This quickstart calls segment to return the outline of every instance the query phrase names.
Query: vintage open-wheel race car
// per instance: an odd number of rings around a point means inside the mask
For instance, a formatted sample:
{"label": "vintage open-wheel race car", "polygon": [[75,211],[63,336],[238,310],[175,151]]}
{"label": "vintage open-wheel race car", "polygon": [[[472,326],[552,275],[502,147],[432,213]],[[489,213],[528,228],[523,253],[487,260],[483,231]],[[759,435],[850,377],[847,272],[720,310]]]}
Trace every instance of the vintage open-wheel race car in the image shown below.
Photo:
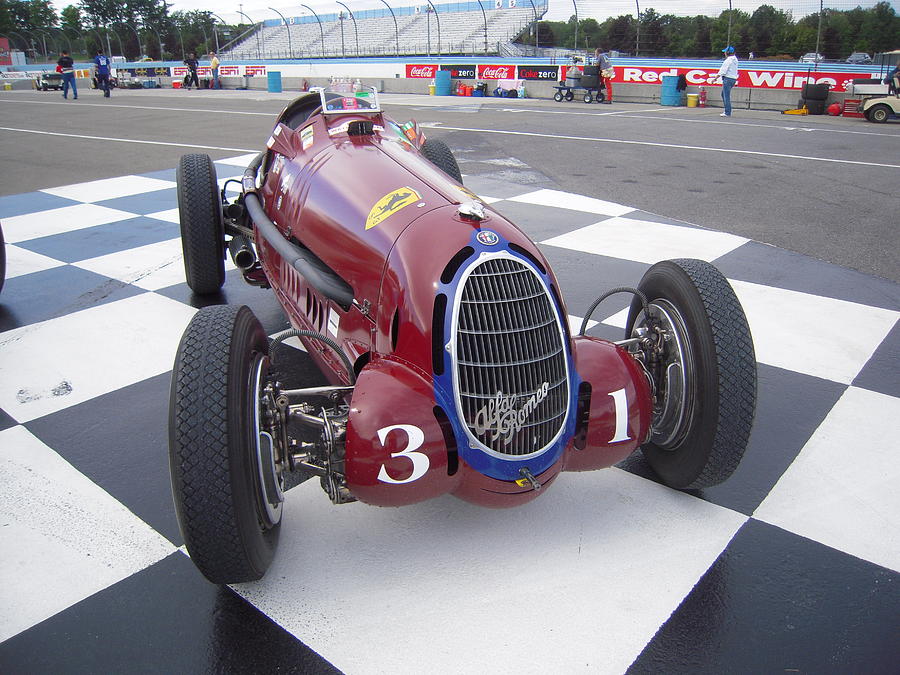
{"label": "vintage open-wheel race car", "polygon": [[[711,264],[690,258],[653,264],[636,289],[615,288],[589,307],[579,335],[572,335],[559,285],[542,252],[521,230],[463,186],[458,165],[446,143],[425,136],[415,122],[397,123],[382,112],[376,91],[342,92],[319,89],[295,99],[280,115],[266,147],[243,174],[241,196],[229,202],[207,155],[184,155],[177,170],[178,199],[187,283],[196,294],[216,294],[225,281],[224,259],[228,252],[248,283],[272,289],[294,328],[270,339],[247,306],[212,305],[199,310],[188,326],[176,354],[170,401],[170,470],[177,514],[189,556],[211,582],[228,583],[261,579],[274,556],[282,518],[286,478],[292,472],[319,477],[327,496],[336,504],[357,500],[379,506],[401,506],[448,494],[488,507],[515,506],[536,498],[564,472],[609,468],[639,448],[662,481],[675,488],[696,489],[721,483],[735,471],[747,444],[755,409],[756,361],[746,317],[729,283]],[[272,373],[273,344],[297,335],[331,384],[323,387],[278,381]],[[622,290],[634,293],[623,341],[615,343],[583,334],[587,321],[602,298]]]}

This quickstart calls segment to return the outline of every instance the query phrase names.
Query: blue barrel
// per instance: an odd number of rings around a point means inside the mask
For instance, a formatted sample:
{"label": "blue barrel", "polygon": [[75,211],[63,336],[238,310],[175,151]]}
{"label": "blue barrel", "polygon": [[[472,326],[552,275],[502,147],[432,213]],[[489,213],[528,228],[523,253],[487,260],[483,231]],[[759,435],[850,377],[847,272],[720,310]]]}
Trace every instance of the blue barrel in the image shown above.
{"label": "blue barrel", "polygon": [[661,105],[670,106],[682,106],[682,92],[677,90],[678,77],[671,75],[663,75],[661,79],[662,83],[660,102]]}
{"label": "blue barrel", "polygon": [[451,71],[447,70],[437,70],[435,74],[435,93],[439,96],[451,96]]}
{"label": "blue barrel", "polygon": [[268,92],[273,93],[282,93],[282,85],[281,72],[277,71],[270,71],[267,73],[268,81]]}

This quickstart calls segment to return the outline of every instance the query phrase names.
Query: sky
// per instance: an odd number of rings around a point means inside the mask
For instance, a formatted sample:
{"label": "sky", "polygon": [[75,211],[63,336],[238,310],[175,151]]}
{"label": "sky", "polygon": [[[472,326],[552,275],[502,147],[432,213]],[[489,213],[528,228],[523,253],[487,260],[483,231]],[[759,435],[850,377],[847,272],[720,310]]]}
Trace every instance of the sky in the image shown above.
{"label": "sky", "polygon": [[[577,0],[579,18],[594,18],[601,22],[606,18],[635,13],[637,3],[642,11],[651,7],[661,14],[716,16],[728,8],[729,0]],[[170,0],[170,11],[211,10],[226,21],[238,23],[243,20],[238,12],[242,11],[254,21],[279,18],[277,14],[269,8],[275,8],[286,16],[297,16],[310,14],[299,3],[288,0]],[[770,0],[766,3],[747,0],[731,0],[732,8],[751,13],[761,4],[769,4],[777,8],[791,11],[795,19],[818,11],[821,0]],[[549,9],[545,20],[564,21],[574,14],[573,0],[549,0]],[[868,7],[874,5],[877,0],[823,0],[826,8],[848,10],[858,6]],[[308,0],[304,2],[318,13],[331,13],[340,11],[341,7],[332,0]],[[379,0],[341,0],[352,10],[359,10],[385,7]],[[390,7],[425,5],[427,0],[387,0]],[[70,4],[76,4],[76,0],[53,0],[53,4],[59,9]],[[900,13],[900,0],[890,0],[893,7]],[[492,0],[481,0],[486,7],[493,4]],[[523,4],[529,5],[527,0],[518,0]],[[440,4],[440,0],[431,0],[435,4]]]}

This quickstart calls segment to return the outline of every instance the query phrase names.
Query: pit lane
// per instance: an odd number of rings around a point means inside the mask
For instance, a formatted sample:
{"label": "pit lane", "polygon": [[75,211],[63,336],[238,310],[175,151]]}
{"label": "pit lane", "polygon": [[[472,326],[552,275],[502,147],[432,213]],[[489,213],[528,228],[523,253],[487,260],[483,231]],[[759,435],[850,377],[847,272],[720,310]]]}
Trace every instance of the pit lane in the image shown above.
{"label": "pit lane", "polygon": [[[768,111],[737,111],[731,120],[719,118],[719,108],[671,108],[641,104],[588,105],[532,99],[470,99],[399,94],[384,96],[383,106],[396,119],[414,118],[451,145],[465,174],[491,175],[633,205],[637,208],[763,242],[900,282],[900,264],[890,244],[896,224],[896,187],[899,170],[900,126],[838,117],[794,117]],[[117,90],[109,101],[89,89],[76,101],[65,101],[55,92],[0,92],[0,164],[4,178],[0,194],[12,194],[125,174],[170,169],[184,152],[206,152],[216,159],[263,148],[276,114],[293,95],[246,91]]]}

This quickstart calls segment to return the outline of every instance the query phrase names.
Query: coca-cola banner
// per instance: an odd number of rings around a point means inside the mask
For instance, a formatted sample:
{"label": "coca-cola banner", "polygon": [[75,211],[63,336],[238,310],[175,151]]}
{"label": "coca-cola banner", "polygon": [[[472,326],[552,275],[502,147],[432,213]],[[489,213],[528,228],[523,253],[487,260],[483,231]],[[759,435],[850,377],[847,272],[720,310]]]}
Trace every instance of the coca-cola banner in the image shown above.
{"label": "coca-cola banner", "polygon": [[503,80],[516,79],[516,65],[484,65],[482,64],[478,66],[478,78],[488,80]]}
{"label": "coca-cola banner", "polygon": [[434,78],[439,66],[433,64],[406,64],[406,78],[426,78],[430,79]]}
{"label": "coca-cola banner", "polygon": [[531,80],[559,81],[559,66],[518,66],[518,79]]}
{"label": "coca-cola banner", "polygon": [[476,67],[473,65],[441,65],[440,69],[450,71],[452,78],[463,79],[474,79],[476,76]]}
{"label": "coca-cola banner", "polygon": [[[746,68],[742,66],[739,74],[737,87],[789,90],[800,90],[805,83],[828,83],[833,92],[844,92],[854,79],[866,76],[859,74],[824,72],[804,72],[755,69]],[[688,85],[704,85],[709,86],[720,84],[716,82],[717,69],[685,68],[668,68],[615,65],[614,83],[634,83],[659,84],[663,75],[684,75]]]}

